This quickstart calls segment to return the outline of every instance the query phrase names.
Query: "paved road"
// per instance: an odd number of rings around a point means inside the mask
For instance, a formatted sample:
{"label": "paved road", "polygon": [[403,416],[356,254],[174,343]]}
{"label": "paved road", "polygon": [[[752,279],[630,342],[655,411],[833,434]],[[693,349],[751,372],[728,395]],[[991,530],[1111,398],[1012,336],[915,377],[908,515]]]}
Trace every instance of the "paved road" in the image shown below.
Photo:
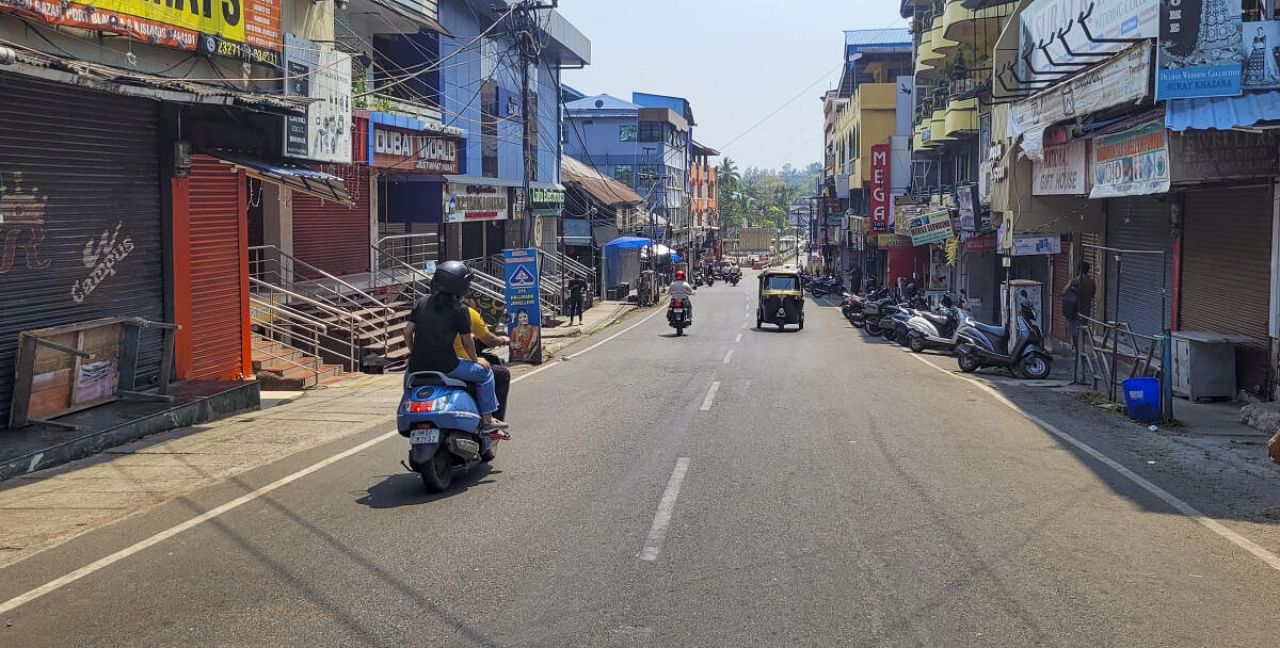
{"label": "paved road", "polygon": [[[478,471],[456,492],[432,498],[398,464],[406,448],[398,436],[371,446],[81,577],[0,616],[0,646],[983,646],[1268,647],[1280,644],[1280,573],[975,388],[847,327],[836,310],[811,304],[805,332],[756,331],[749,279],[736,288],[720,285],[697,292],[697,322],[688,338],[671,338],[661,315],[642,322],[607,343],[531,376],[514,387],[518,442],[506,445],[491,471]],[[371,432],[331,443],[95,532],[0,571],[0,601],[7,601],[125,547],[377,436]]]}

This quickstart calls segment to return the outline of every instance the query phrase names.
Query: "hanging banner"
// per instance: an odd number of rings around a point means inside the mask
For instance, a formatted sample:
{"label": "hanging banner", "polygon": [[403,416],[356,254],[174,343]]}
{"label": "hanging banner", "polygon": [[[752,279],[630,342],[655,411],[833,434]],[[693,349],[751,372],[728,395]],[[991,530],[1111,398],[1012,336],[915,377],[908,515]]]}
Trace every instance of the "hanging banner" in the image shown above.
{"label": "hanging banner", "polygon": [[1061,253],[1061,236],[1057,233],[1047,235],[1018,235],[1014,237],[1011,256],[1054,255]]}
{"label": "hanging banner", "polygon": [[983,211],[978,198],[978,188],[976,184],[969,183],[957,186],[955,193],[955,203],[959,214],[961,231],[973,232],[981,230],[979,213]]}
{"label": "hanging banner", "polygon": [[207,0],[203,3],[161,2],[149,0],[95,0],[91,2],[71,2],[63,0],[0,0],[0,13],[10,13],[48,24],[123,35],[146,43],[210,55],[225,56],[278,67],[284,43],[281,25],[281,3],[276,0],[222,0],[215,4]]}
{"label": "hanging banner", "polygon": [[1161,118],[1118,133],[1094,138],[1091,156],[1092,177],[1093,187],[1089,194],[1089,198],[1102,198],[1166,193],[1171,185],[1167,131]]}
{"label": "hanging banner", "polygon": [[1033,177],[1032,194],[1037,196],[1058,195],[1083,195],[1088,192],[1086,168],[1088,163],[1087,144],[1085,140],[1077,140],[1062,146],[1045,147],[1043,160],[1033,161],[1032,170]]}
{"label": "hanging banner", "polygon": [[872,228],[877,232],[884,232],[889,231],[890,212],[889,189],[890,159],[890,146],[886,144],[878,144],[871,147],[870,211]]}
{"label": "hanging banner", "polygon": [[1280,46],[1280,21],[1243,22],[1241,50],[1242,64],[1242,89],[1252,90],[1280,88],[1280,68],[1275,53]]}
{"label": "hanging banner", "polygon": [[542,361],[541,331],[540,278],[537,248],[518,248],[503,250],[505,285],[505,297],[509,337],[511,341],[510,356],[512,361],[522,361],[540,365]]}
{"label": "hanging banner", "polygon": [[930,211],[915,217],[909,221],[908,225],[912,246],[918,246],[945,241],[954,235],[950,210],[943,209]]}
{"label": "hanging banner", "polygon": [[1239,2],[1233,7],[1225,0],[1161,0],[1160,15],[1160,45],[1157,53],[1156,100],[1240,95],[1242,90],[1241,46],[1242,18]]}

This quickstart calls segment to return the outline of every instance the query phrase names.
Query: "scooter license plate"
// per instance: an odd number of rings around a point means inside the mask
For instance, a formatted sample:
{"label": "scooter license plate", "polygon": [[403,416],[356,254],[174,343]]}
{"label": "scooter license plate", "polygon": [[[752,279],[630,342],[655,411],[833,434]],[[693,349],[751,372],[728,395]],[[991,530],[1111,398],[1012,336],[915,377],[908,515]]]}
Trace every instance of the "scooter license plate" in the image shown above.
{"label": "scooter license plate", "polygon": [[686,310],[681,308],[677,308],[672,311],[675,314],[683,314]]}
{"label": "scooter license plate", "polygon": [[433,429],[415,429],[410,431],[410,441],[411,445],[431,444],[435,444],[439,442],[439,429],[431,428]]}

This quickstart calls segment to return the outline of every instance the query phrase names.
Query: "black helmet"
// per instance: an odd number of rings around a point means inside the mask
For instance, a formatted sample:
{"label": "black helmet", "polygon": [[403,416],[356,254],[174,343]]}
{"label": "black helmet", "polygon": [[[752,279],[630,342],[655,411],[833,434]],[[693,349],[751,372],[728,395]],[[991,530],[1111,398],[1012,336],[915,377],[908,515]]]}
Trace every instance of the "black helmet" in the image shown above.
{"label": "black helmet", "polygon": [[462,261],[446,261],[437,267],[431,281],[432,291],[439,294],[450,294],[460,297],[464,297],[470,292],[473,275],[472,271]]}

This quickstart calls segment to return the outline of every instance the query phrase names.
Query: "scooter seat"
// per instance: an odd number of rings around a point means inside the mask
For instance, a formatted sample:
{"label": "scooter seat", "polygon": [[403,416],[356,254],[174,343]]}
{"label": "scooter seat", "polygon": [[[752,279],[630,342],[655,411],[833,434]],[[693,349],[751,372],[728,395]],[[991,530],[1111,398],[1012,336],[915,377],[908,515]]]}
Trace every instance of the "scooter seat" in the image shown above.
{"label": "scooter seat", "polygon": [[453,378],[439,372],[427,371],[429,372],[417,372],[410,374],[406,374],[405,381],[406,388],[414,388],[429,385],[465,389],[469,388],[471,384],[464,381]]}
{"label": "scooter seat", "polygon": [[920,314],[927,320],[939,325],[945,325],[949,323],[950,319],[949,317],[932,313],[924,312]]}
{"label": "scooter seat", "polygon": [[986,324],[981,322],[972,321],[973,326],[981,331],[997,337],[1002,338],[1006,335],[1006,331],[1005,327]]}

